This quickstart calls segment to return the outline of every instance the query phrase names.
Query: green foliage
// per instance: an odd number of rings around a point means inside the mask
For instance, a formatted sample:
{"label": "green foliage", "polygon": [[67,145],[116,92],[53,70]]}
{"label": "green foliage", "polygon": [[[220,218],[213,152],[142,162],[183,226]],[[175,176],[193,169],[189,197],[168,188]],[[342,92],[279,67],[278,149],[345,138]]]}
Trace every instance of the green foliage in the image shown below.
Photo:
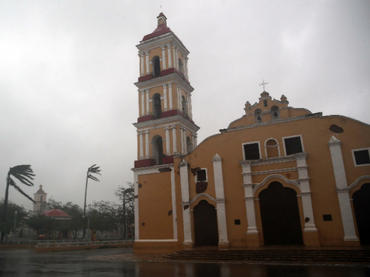
{"label": "green foliage", "polygon": [[[1,220],[0,225],[0,231],[7,233],[11,231],[14,231],[20,226],[24,223],[27,216],[27,213],[24,207],[18,205],[13,203],[8,203],[7,208],[7,217],[6,221]],[[4,211],[4,201],[0,201],[0,211]]]}
{"label": "green foliage", "polygon": [[107,201],[98,201],[90,205],[87,214],[89,221],[89,225],[91,229],[98,231],[110,231],[117,230],[119,222],[118,220],[118,215],[117,208],[115,204]]}

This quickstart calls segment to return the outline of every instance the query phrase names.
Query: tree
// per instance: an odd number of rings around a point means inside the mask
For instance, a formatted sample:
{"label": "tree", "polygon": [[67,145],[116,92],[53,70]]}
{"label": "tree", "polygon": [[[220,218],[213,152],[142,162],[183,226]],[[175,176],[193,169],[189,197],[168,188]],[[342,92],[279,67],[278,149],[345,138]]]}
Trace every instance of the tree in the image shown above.
{"label": "tree", "polygon": [[134,187],[133,183],[128,183],[128,187],[119,186],[115,193],[119,198],[122,202],[122,205],[119,212],[120,214],[121,220],[123,227],[122,238],[125,239],[133,238],[134,228]]}
{"label": "tree", "polygon": [[95,181],[99,182],[99,179],[95,176],[93,175],[96,174],[101,175],[101,171],[100,167],[95,164],[91,166],[90,166],[87,171],[85,189],[84,205],[83,212],[83,216],[85,225],[83,229],[83,238],[85,238],[86,230],[86,205],[87,193],[88,179],[91,179]]}
{"label": "tree", "polygon": [[8,213],[7,215],[8,202],[9,186],[12,186],[31,201],[34,202],[34,200],[28,195],[16,184],[15,180],[17,180],[23,184],[29,186],[33,186],[33,180],[35,175],[32,170],[30,165],[17,165],[9,169],[6,181],[6,187],[4,205],[3,211],[3,215],[1,227],[1,242],[3,242],[5,234],[7,234],[9,230],[7,228],[8,224],[7,223],[7,219]]}
{"label": "tree", "polygon": [[[21,226],[24,222],[27,216],[27,213],[24,207],[18,205],[10,202],[8,202],[7,213],[7,220],[6,225],[3,226],[6,231],[7,229],[7,232],[13,231],[14,233],[20,225]],[[1,202],[0,203],[0,210],[4,210],[4,201],[3,201]]]}

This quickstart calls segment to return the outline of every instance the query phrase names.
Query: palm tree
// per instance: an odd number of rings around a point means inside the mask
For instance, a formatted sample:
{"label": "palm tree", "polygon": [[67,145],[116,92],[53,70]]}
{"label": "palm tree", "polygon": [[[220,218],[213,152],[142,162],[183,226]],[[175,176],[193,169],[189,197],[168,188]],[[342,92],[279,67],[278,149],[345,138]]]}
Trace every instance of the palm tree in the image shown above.
{"label": "palm tree", "polygon": [[95,176],[92,174],[96,174],[101,175],[101,171],[100,167],[95,164],[91,166],[90,166],[87,171],[85,189],[84,206],[83,215],[84,221],[83,238],[85,238],[86,230],[86,207],[87,191],[88,179],[91,179],[95,181],[99,182],[99,179]]}
{"label": "palm tree", "polygon": [[6,231],[7,210],[8,202],[9,186],[12,186],[31,201],[36,202],[28,195],[16,184],[15,180],[18,180],[19,182],[28,186],[33,186],[33,180],[35,176],[32,169],[31,170],[31,165],[19,165],[12,167],[9,169],[6,181],[6,189],[4,202],[4,206],[2,222],[3,224],[1,232],[1,242],[3,242]]}

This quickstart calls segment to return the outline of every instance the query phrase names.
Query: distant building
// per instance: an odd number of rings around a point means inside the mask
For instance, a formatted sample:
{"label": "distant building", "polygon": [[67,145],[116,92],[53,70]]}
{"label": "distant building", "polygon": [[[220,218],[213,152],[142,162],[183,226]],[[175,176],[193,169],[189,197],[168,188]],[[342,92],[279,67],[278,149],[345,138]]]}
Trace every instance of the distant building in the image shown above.
{"label": "distant building", "polygon": [[33,212],[36,214],[42,214],[47,208],[47,203],[46,199],[47,197],[47,193],[43,190],[42,185],[40,185],[38,190],[34,195],[34,200],[35,202],[33,206]]}
{"label": "distant building", "polygon": [[[245,114],[219,133],[209,137],[197,146],[196,133],[199,128],[193,121],[191,98],[193,89],[189,83],[187,65],[189,52],[181,41],[167,26],[166,17],[161,13],[158,17],[158,27],[150,34],[146,35],[138,45],[140,60],[140,76],[136,85],[138,89],[139,116],[135,126],[137,130],[138,158],[135,162],[134,172],[135,196],[135,252],[168,251],[207,245],[241,248],[260,247],[266,245],[302,245],[310,247],[331,246],[354,246],[370,244],[370,125],[341,115],[324,116],[320,113],[311,113],[308,109],[291,107],[285,95],[275,100],[264,89],[257,102],[252,105],[248,102],[244,105]],[[204,107],[216,116],[223,116],[224,111],[214,111],[207,102]]]}

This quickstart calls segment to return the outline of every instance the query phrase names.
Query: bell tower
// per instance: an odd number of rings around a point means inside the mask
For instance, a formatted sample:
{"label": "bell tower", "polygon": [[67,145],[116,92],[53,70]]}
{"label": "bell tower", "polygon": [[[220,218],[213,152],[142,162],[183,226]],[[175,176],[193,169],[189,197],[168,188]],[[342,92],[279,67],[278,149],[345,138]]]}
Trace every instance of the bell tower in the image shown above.
{"label": "bell tower", "polygon": [[194,89],[190,84],[188,76],[188,50],[180,40],[167,25],[167,17],[161,12],[157,18],[157,27],[152,33],[145,35],[137,46],[140,63],[140,76],[135,84],[138,89],[138,100],[139,108],[138,121],[133,125],[137,128],[138,142],[137,160],[135,162],[135,168],[149,167],[164,164],[172,164],[174,155],[184,155],[190,152],[197,144],[197,132],[199,128],[192,120],[192,112],[191,95]]}

